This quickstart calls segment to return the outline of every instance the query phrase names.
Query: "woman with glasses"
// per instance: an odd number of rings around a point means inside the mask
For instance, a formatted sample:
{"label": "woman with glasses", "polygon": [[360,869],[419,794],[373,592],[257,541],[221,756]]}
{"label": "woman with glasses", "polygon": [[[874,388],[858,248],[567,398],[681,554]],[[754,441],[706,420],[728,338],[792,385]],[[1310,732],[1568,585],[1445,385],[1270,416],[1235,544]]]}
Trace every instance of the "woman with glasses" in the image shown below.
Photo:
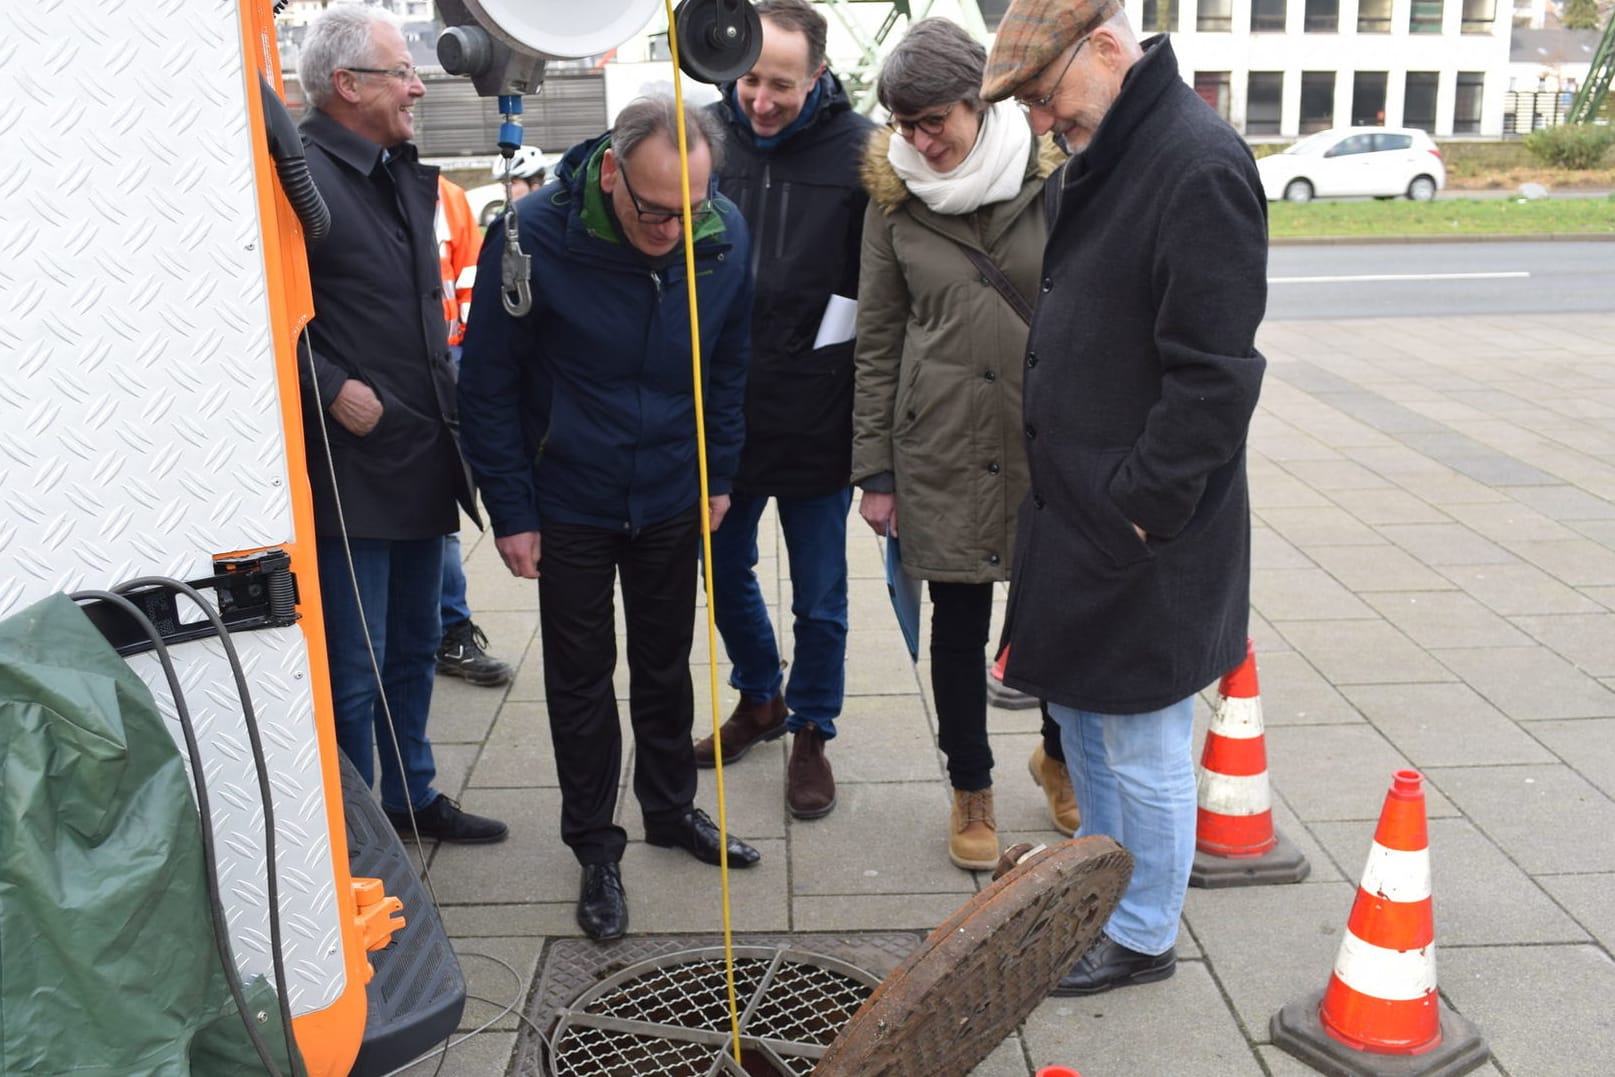
{"label": "woman with glasses", "polygon": [[[1035,139],[1026,117],[1012,101],[989,107],[978,95],[987,53],[964,29],[943,18],[916,22],[883,64],[876,89],[893,122],[873,137],[865,153],[864,180],[871,197],[863,231],[857,335],[853,481],[862,488],[859,513],[876,533],[899,538],[902,562],[909,574],[928,582],[933,612],[929,645],[931,683],[953,795],[947,843],[951,862],[966,870],[990,870],[999,857],[992,791],[992,757],[986,730],[986,664],[995,582],[1008,580],[1017,509],[1029,485],[1022,445],[1021,376],[1031,303],[1037,291],[1044,237],[1042,182],[1065,159],[1049,139]],[[1056,742],[1046,767],[1041,744],[1032,762],[1038,783],[1070,791]]]}

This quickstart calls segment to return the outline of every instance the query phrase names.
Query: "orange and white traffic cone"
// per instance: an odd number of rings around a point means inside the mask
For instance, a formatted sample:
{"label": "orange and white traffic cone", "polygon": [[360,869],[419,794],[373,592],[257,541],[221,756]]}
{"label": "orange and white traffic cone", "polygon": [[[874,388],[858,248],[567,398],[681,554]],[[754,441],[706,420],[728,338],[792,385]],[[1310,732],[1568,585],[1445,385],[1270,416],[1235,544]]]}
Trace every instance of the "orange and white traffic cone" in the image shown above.
{"label": "orange and white traffic cone", "polygon": [[1437,992],[1431,879],[1422,774],[1412,769],[1395,772],[1331,976],[1325,990],[1281,1009],[1269,1022],[1273,1043],[1325,1073],[1369,1076],[1460,1075],[1484,1063],[1490,1053],[1477,1028],[1442,1004]]}
{"label": "orange and white traffic cone", "polygon": [[1292,883],[1305,879],[1311,869],[1303,854],[1274,829],[1254,643],[1247,639],[1247,653],[1240,665],[1222,678],[1197,777],[1198,811],[1196,853],[1189,884],[1207,888]]}

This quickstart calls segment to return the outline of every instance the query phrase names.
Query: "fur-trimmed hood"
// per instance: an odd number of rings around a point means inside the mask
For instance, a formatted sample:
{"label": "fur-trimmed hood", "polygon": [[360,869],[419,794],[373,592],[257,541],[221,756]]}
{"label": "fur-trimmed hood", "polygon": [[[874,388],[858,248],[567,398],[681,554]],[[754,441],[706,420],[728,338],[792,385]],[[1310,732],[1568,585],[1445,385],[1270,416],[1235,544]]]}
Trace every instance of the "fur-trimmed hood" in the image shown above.
{"label": "fur-trimmed hood", "polygon": [[[888,146],[894,132],[888,127],[882,126],[875,129],[866,145],[861,167],[861,180],[871,199],[887,215],[894,213],[912,194],[888,160]],[[1032,153],[1027,161],[1027,178],[1045,179],[1068,159],[1049,134],[1034,138]]]}

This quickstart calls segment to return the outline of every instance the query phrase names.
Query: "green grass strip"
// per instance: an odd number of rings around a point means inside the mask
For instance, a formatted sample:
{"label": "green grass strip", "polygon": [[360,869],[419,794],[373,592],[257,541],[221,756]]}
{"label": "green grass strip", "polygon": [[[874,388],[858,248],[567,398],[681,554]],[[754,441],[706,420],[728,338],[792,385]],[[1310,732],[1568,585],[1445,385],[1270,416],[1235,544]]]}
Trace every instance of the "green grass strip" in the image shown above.
{"label": "green grass strip", "polygon": [[1302,204],[1278,202],[1269,204],[1269,231],[1272,238],[1517,235],[1522,234],[1615,234],[1615,195],[1603,197],[1555,198],[1527,201],[1512,198],[1484,199],[1440,197],[1431,202],[1387,201],[1318,201]]}

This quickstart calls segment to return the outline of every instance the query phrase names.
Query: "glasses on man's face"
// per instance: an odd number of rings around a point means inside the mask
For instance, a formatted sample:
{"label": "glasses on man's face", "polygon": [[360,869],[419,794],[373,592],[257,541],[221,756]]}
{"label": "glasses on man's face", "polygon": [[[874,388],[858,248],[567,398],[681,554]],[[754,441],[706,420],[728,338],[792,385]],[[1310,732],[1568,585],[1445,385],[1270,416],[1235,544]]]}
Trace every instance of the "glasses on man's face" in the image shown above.
{"label": "glasses on man's face", "polygon": [[364,67],[350,67],[344,69],[354,73],[386,76],[405,84],[410,84],[419,78],[417,69],[412,65],[404,65],[399,67],[384,69]]}
{"label": "glasses on man's face", "polygon": [[[624,187],[628,194],[639,220],[644,224],[659,225],[672,221],[682,221],[683,213],[682,209],[669,209],[657,206],[648,207],[642,204],[633,189],[623,162],[618,160],[618,173],[622,178]],[[692,220],[698,222],[711,215],[712,209],[710,197],[692,206]]]}
{"label": "glasses on man's face", "polygon": [[1076,57],[1092,35],[1088,35],[1079,39],[1063,67],[1059,76],[1047,92],[1037,98],[1026,98],[1016,94],[1016,101],[1024,108],[1033,109],[1047,110]]}
{"label": "glasses on man's face", "polygon": [[890,125],[893,130],[903,137],[910,140],[914,138],[916,131],[921,131],[933,137],[941,135],[945,128],[949,115],[959,102],[954,102],[941,112],[931,114],[915,119],[892,118]]}

